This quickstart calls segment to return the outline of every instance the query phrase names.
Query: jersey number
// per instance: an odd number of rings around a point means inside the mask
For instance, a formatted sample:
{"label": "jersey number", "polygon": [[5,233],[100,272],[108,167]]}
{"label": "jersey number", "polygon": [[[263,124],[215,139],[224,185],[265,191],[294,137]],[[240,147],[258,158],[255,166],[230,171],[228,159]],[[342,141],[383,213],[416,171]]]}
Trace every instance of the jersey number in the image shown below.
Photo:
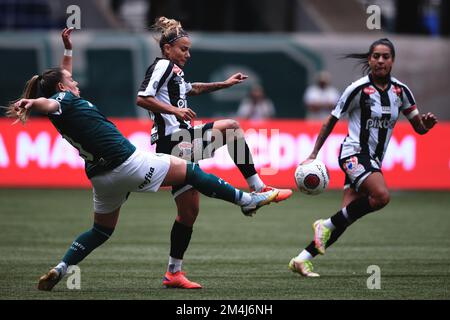
{"label": "jersey number", "polygon": [[80,144],[76,142],[66,135],[62,135],[69,143],[79,151],[79,155],[84,159],[89,161],[93,161],[94,159],[93,155],[82,148],[81,144]]}

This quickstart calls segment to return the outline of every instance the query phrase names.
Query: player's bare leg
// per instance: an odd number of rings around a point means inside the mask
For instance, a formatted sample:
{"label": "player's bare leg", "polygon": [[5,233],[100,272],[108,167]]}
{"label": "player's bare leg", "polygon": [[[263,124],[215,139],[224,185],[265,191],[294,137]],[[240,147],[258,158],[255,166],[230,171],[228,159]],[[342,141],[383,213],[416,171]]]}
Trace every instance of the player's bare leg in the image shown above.
{"label": "player's bare leg", "polygon": [[[320,252],[316,247],[316,243],[317,242],[313,240],[298,256],[291,259],[289,266],[290,269],[305,276],[309,276],[312,271],[312,259],[317,256]],[[344,190],[342,202],[342,208],[346,208],[349,204],[364,197],[367,197],[366,190],[363,191],[364,182],[359,191],[357,191],[353,188],[347,187]],[[340,227],[333,229],[327,241],[326,240],[325,248],[327,248],[337,241],[342,234],[346,231],[347,227]],[[380,186],[379,175],[375,175],[375,179],[370,179],[367,184],[372,186],[374,181],[376,185]],[[309,261],[306,266],[305,263],[306,261]],[[295,264],[292,262],[295,258]],[[385,183],[381,183],[381,187],[382,185]],[[320,241],[316,241],[320,244]]]}
{"label": "player's bare leg", "polygon": [[177,196],[175,200],[178,209],[178,213],[171,232],[171,245],[168,266],[166,273],[163,280],[163,285],[167,288],[200,289],[201,285],[195,282],[188,280],[183,271],[182,273],[182,266],[184,254],[187,249],[192,235],[193,227],[199,211],[199,192],[196,190],[191,188]]}

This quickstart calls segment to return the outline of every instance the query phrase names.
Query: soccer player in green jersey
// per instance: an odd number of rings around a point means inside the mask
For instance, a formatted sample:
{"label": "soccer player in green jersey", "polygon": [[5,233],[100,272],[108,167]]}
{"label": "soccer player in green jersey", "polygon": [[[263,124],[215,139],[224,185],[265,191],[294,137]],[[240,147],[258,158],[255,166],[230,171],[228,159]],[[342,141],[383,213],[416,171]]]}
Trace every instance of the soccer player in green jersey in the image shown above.
{"label": "soccer player in green jersey", "polygon": [[198,165],[170,155],[138,151],[99,110],[95,105],[81,97],[77,82],[72,77],[72,47],[70,36],[72,29],[65,29],[62,34],[65,50],[61,67],[46,70],[40,75],[33,76],[27,83],[22,97],[9,105],[6,112],[8,116],[25,123],[31,110],[46,114],[59,133],[74,147],[78,150],[80,155],[85,161],[85,171],[93,186],[94,200],[94,223],[91,229],[79,235],[73,242],[59,264],[41,277],[37,289],[49,291],[59,282],[66,273],[68,266],[78,264],[91,252],[110,238],[116,226],[121,206],[126,200],[129,192],[155,192],[162,186],[171,186],[186,183],[192,185],[203,194],[237,204],[245,215],[251,216],[261,207],[274,201],[278,194],[277,190],[259,193],[246,193],[235,188],[216,176],[204,173]]}

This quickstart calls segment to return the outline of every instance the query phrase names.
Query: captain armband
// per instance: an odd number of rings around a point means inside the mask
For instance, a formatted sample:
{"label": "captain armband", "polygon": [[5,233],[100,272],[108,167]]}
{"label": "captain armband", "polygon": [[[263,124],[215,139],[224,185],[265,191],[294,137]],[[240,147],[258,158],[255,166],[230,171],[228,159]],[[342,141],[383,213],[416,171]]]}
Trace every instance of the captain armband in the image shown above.
{"label": "captain armband", "polygon": [[411,107],[404,110],[403,113],[407,118],[409,120],[413,118],[420,113],[415,105],[411,106]]}

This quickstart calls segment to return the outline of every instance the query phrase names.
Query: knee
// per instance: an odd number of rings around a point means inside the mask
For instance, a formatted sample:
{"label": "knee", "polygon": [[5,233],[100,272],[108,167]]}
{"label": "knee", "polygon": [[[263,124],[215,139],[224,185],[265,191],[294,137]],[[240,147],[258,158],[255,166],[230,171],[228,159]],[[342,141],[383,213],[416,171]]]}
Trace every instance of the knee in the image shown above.
{"label": "knee", "polygon": [[236,130],[240,129],[240,125],[239,122],[233,119],[228,119],[223,121],[226,121],[226,125],[227,129],[231,129]]}
{"label": "knee", "polygon": [[232,141],[230,140],[240,139],[244,137],[244,134],[242,130],[238,121],[231,119],[226,119],[228,120],[223,120],[224,122],[224,128],[223,133],[226,134],[226,141]]}
{"label": "knee", "polygon": [[114,227],[107,227],[94,223],[92,230],[91,228],[92,234],[95,234],[96,239],[100,242],[98,243],[103,243],[107,241],[112,235],[115,229]]}
{"label": "knee", "polygon": [[176,220],[181,223],[187,226],[193,226],[199,213],[199,207],[197,206],[193,206],[188,209],[184,209],[183,211],[179,211]]}
{"label": "knee", "polygon": [[384,207],[390,202],[390,195],[388,191],[386,190],[381,190],[374,193],[370,196],[370,204],[373,209],[376,210],[382,209]]}

